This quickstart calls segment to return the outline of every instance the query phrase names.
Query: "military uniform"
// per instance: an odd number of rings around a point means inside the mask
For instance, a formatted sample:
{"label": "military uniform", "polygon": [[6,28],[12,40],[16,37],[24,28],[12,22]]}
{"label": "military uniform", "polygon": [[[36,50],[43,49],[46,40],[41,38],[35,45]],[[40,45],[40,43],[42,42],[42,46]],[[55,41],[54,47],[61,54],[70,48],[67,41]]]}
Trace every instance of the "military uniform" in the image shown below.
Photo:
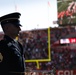
{"label": "military uniform", "polygon": [[[0,64],[0,70],[1,72],[6,74],[8,71],[10,74],[11,75],[13,73],[16,73],[16,74],[17,75],[17,73],[18,73],[26,71],[25,70],[25,66],[23,53],[23,49],[20,43],[18,42],[19,47],[18,47],[16,42],[12,39],[9,37],[5,35],[3,40],[0,41],[0,52],[1,54],[0,59],[1,57]],[[20,75],[22,75],[21,73]],[[0,75],[1,75],[1,74],[0,73]],[[19,75],[20,74],[18,74],[18,75]],[[13,74],[13,75],[14,75],[14,74]]]}
{"label": "military uniform", "polygon": [[[25,61],[24,57],[22,45],[17,41],[18,42],[14,41],[15,40],[6,35],[4,35],[4,37],[0,42],[0,75],[24,75],[25,69],[25,64],[24,59]],[[12,14],[8,16],[7,14],[7,18],[10,18],[7,20],[11,19],[12,16],[13,18],[12,19],[14,20],[6,21],[6,20],[3,22],[1,23],[3,24],[7,22],[11,22],[10,21],[13,23],[20,25],[17,19],[15,21],[14,17],[15,17],[18,18],[19,18],[19,14],[15,13],[16,14]],[[5,17],[2,17],[3,20]]]}

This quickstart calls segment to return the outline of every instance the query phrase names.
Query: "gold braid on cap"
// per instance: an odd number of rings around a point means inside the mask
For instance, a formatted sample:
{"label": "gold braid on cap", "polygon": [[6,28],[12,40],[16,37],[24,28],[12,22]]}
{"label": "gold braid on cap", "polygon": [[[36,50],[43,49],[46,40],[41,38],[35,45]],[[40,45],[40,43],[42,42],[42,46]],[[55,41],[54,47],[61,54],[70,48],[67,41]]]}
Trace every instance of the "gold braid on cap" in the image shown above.
{"label": "gold braid on cap", "polygon": [[19,18],[9,18],[7,19],[1,20],[1,22],[6,21],[12,20],[13,19],[14,20]]}

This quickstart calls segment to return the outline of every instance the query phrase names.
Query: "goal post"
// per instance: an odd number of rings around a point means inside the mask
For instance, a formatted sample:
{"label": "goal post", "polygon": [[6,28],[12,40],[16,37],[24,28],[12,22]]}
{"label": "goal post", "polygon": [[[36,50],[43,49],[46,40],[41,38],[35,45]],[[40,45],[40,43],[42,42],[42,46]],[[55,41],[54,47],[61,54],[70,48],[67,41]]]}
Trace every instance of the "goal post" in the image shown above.
{"label": "goal post", "polygon": [[37,66],[37,69],[39,69],[39,62],[46,62],[51,61],[51,53],[50,42],[51,38],[50,40],[50,34],[51,36],[50,31],[51,31],[49,26],[48,31],[48,58],[46,59],[35,59],[31,60],[33,59],[29,60],[25,60],[25,62],[36,62]]}

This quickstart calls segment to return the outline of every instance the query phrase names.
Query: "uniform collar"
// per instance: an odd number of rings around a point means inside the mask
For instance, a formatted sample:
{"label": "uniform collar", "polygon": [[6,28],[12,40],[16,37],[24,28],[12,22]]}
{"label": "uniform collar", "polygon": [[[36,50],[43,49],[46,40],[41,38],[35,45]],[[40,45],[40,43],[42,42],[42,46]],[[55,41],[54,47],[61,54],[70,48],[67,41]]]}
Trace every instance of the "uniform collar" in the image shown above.
{"label": "uniform collar", "polygon": [[8,40],[9,42],[14,41],[13,39],[6,35],[4,35],[4,40]]}

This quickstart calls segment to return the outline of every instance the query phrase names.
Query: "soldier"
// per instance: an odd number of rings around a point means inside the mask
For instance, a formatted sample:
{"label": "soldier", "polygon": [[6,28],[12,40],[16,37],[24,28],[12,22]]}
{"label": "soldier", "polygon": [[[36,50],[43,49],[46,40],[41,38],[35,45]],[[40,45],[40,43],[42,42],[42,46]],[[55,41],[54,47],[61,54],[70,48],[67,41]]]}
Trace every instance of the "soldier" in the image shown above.
{"label": "soldier", "polygon": [[24,74],[25,70],[25,66],[24,57],[22,45],[16,40],[16,38],[19,34],[19,33],[21,30],[20,26],[22,26],[20,23],[19,19],[21,15],[21,14],[17,12],[13,12],[15,13],[12,13],[5,15],[1,17],[0,18],[1,27],[2,27],[4,33],[4,37],[3,38],[0,42],[0,75],[24,75],[25,73]]}

